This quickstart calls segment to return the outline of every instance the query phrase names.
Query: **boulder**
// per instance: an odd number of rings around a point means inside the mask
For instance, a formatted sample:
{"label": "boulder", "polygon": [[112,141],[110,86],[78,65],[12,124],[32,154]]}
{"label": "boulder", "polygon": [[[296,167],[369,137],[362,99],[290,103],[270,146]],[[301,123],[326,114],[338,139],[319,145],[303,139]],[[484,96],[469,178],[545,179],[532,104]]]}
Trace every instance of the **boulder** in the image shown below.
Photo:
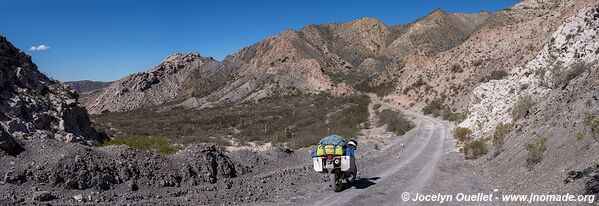
{"label": "boulder", "polygon": [[17,154],[23,150],[21,146],[14,140],[12,136],[5,131],[3,127],[0,127],[0,150],[12,155],[16,155]]}
{"label": "boulder", "polygon": [[57,198],[48,191],[37,191],[39,192],[34,192],[33,197],[33,201],[39,201],[41,202],[48,201],[56,199]]}

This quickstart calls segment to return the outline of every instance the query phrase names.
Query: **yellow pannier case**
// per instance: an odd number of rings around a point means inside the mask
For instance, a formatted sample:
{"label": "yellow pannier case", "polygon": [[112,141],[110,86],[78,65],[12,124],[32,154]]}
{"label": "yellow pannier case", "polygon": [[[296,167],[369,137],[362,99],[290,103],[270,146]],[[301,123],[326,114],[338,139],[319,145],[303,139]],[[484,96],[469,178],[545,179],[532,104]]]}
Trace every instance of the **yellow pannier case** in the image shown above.
{"label": "yellow pannier case", "polygon": [[318,145],[316,154],[317,156],[334,155],[339,155],[339,156],[343,155],[343,148],[342,146],[330,145]]}
{"label": "yellow pannier case", "polygon": [[319,156],[324,156],[325,154],[325,152],[324,145],[318,145],[317,148],[316,155]]}

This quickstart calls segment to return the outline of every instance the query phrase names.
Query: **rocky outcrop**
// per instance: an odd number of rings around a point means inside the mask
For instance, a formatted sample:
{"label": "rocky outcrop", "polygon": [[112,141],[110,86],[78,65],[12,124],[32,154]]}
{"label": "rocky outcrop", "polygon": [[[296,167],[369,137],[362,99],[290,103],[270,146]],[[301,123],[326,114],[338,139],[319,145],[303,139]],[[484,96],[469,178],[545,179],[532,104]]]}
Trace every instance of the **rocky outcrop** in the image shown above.
{"label": "rocky outcrop", "polygon": [[0,128],[0,153],[4,152],[9,154],[13,154],[13,155],[21,151],[22,149],[22,147],[6,132],[4,130],[1,126]]}
{"label": "rocky outcrop", "polygon": [[[168,57],[157,66],[145,72],[134,74],[126,77],[113,83],[108,87],[85,98],[84,103],[91,113],[98,113],[104,111],[124,111],[147,106],[153,106],[175,101],[189,98],[211,92],[227,81],[231,72],[236,69],[235,65],[231,66],[223,66],[223,64],[208,57],[202,57],[197,53],[181,54],[177,53]],[[188,86],[198,90],[193,92],[191,88],[184,88]]]}
{"label": "rocky outcrop", "polygon": [[592,7],[581,11],[574,16],[570,18],[553,33],[550,40],[543,48],[536,57],[523,66],[513,69],[509,77],[501,80],[494,80],[480,85],[473,90],[469,109],[470,115],[460,126],[472,129],[476,137],[487,137],[492,134],[497,124],[513,122],[511,112],[519,98],[529,96],[536,102],[553,90],[560,92],[561,88],[567,86],[568,82],[577,76],[582,75],[599,56],[597,52],[599,48],[599,30],[599,20],[592,18],[596,11]]}
{"label": "rocky outcrop", "polygon": [[96,133],[91,126],[87,112],[78,102],[78,94],[64,85],[47,77],[38,71],[36,65],[32,63],[31,58],[17,49],[5,37],[0,37],[0,124],[10,136],[19,139],[42,138],[53,138],[71,142],[92,140],[96,137]]}

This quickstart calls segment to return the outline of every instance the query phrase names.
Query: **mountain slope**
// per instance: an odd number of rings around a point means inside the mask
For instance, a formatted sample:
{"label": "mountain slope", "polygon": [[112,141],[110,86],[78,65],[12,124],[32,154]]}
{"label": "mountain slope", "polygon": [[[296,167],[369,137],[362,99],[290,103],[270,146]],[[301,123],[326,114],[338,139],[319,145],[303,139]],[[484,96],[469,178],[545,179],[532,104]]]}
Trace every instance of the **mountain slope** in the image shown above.
{"label": "mountain slope", "polygon": [[[255,102],[275,96],[327,93],[335,95],[351,95],[365,87],[371,87],[371,77],[389,70],[401,70],[404,56],[423,52],[430,56],[446,50],[462,43],[489,15],[488,13],[470,14],[453,14],[437,10],[428,16],[408,25],[389,26],[374,18],[363,18],[351,22],[338,24],[310,25],[297,31],[288,30],[245,48],[227,57],[221,62],[191,54],[177,56],[186,56],[187,60],[169,57],[162,63],[149,71],[125,77],[101,92],[91,94],[85,103],[90,112],[97,113],[104,111],[123,111],[148,106],[176,103],[186,107],[204,107],[230,102]],[[174,66],[168,67],[170,72],[156,72],[157,68],[164,68],[166,63]],[[194,59],[202,59],[195,63],[183,63],[197,61]],[[426,38],[421,37],[428,34]]]}
{"label": "mountain slope", "polygon": [[[219,63],[211,58],[201,57],[198,53],[182,54],[177,53],[168,57],[157,66],[145,72],[134,74],[126,77],[113,83],[108,87],[98,92],[90,94],[86,98],[84,103],[89,110],[96,113],[103,111],[122,111],[146,106],[157,105],[176,100],[184,85],[190,85],[188,78],[192,78],[209,82],[216,80],[211,78],[213,74],[217,74],[220,72],[228,72],[219,69]],[[189,91],[184,93],[188,96],[192,95]],[[201,81],[193,84],[202,85]],[[208,83],[212,85],[215,83]]]}

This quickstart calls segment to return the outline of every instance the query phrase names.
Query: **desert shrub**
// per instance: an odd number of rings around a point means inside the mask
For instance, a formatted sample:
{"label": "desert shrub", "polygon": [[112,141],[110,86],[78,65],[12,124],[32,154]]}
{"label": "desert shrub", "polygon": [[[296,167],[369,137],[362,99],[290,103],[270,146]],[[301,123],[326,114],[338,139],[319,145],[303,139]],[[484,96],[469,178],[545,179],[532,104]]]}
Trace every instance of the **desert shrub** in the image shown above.
{"label": "desert shrub", "polygon": [[479,140],[468,141],[464,143],[463,150],[466,159],[476,159],[486,154],[488,151],[487,147],[484,141],[485,140],[477,139]]}
{"label": "desert shrub", "polygon": [[599,118],[596,117],[596,116],[589,112],[588,112],[586,113],[585,113],[583,121],[585,126],[587,126],[591,132],[591,134],[595,140],[599,142]]}
{"label": "desert shrub", "polygon": [[589,65],[581,61],[575,63],[569,68],[571,69],[565,69],[562,65],[561,63],[556,64],[553,70],[553,79],[554,87],[557,88],[564,88],[568,85],[570,81],[574,79],[583,73],[588,70],[590,70]]}
{"label": "desert shrub", "polygon": [[489,75],[482,78],[481,78],[480,82],[487,82],[491,80],[499,80],[505,78],[507,75],[508,77],[508,72],[505,70],[493,70]]}
{"label": "desert shrub", "polygon": [[458,64],[454,64],[453,66],[452,64],[451,71],[454,73],[459,73],[463,72],[463,71],[462,67]]}
{"label": "desert shrub", "polygon": [[504,142],[504,140],[507,135],[511,130],[513,126],[511,123],[499,123],[496,127],[493,136],[492,141],[493,145],[496,149],[497,152],[499,152],[503,146]]}
{"label": "desert shrub", "polygon": [[391,81],[384,82],[376,85],[372,85],[373,82],[369,79],[365,79],[355,85],[354,86],[355,89],[366,93],[374,93],[378,96],[380,97],[388,95],[395,90],[395,83]]}
{"label": "desert shrub", "polygon": [[529,114],[529,110],[532,108],[533,104],[534,104],[531,96],[524,96],[519,98],[519,99],[513,107],[512,110],[512,118],[516,121],[527,116]]}
{"label": "desert shrub", "polygon": [[579,141],[583,139],[584,139],[584,134],[580,132],[577,132],[576,135],[576,140]]}
{"label": "desert shrub", "polygon": [[454,138],[455,138],[461,141],[467,141],[471,140],[471,136],[472,132],[470,129],[462,127],[458,127],[454,129]]}
{"label": "desert shrub", "polygon": [[534,141],[525,145],[525,149],[527,150],[528,154],[528,156],[526,160],[526,164],[529,169],[531,169],[537,164],[541,162],[543,154],[547,149],[546,145],[547,141],[547,138],[539,136],[534,140]]}
{"label": "desert shrub", "polygon": [[482,65],[483,64],[483,60],[479,60],[481,59],[477,60],[473,62],[473,66],[477,67]]}
{"label": "desert shrub", "polygon": [[396,111],[388,109],[386,109],[380,112],[379,121],[379,126],[386,125],[387,125],[387,131],[393,132],[397,134],[398,135],[402,135],[406,133],[408,131],[415,127],[414,123],[407,118],[403,113]]}
{"label": "desert shrub", "polygon": [[443,108],[443,104],[441,99],[436,99],[432,101],[429,104],[422,108],[422,112],[426,115],[430,114],[435,117],[441,115],[441,112]]}
{"label": "desert shrub", "polygon": [[415,82],[411,85],[405,88],[404,87],[403,93],[406,94],[411,90],[414,89],[416,89],[422,86],[427,85],[427,84],[422,77],[423,76],[419,76],[417,81]]}
{"label": "desert shrub", "polygon": [[373,110],[378,110],[382,105],[378,103],[373,105]]}
{"label": "desert shrub", "polygon": [[455,112],[451,112],[451,110],[447,108],[445,109],[444,109],[442,113],[442,117],[444,120],[453,121],[458,123],[461,122],[466,119],[467,115],[463,113]]}
{"label": "desert shrub", "polygon": [[102,147],[112,145],[126,145],[130,147],[142,150],[151,151],[163,154],[170,154],[174,153],[180,149],[180,148],[174,145],[173,142],[163,137],[153,137],[149,136],[143,137],[142,136],[128,137],[127,138],[120,136],[118,136],[112,139],[108,139],[100,143],[98,146]]}
{"label": "desert shrub", "polygon": [[415,88],[422,87],[420,86],[426,85],[426,83],[422,77],[420,76],[418,80],[412,84],[412,87]]}

